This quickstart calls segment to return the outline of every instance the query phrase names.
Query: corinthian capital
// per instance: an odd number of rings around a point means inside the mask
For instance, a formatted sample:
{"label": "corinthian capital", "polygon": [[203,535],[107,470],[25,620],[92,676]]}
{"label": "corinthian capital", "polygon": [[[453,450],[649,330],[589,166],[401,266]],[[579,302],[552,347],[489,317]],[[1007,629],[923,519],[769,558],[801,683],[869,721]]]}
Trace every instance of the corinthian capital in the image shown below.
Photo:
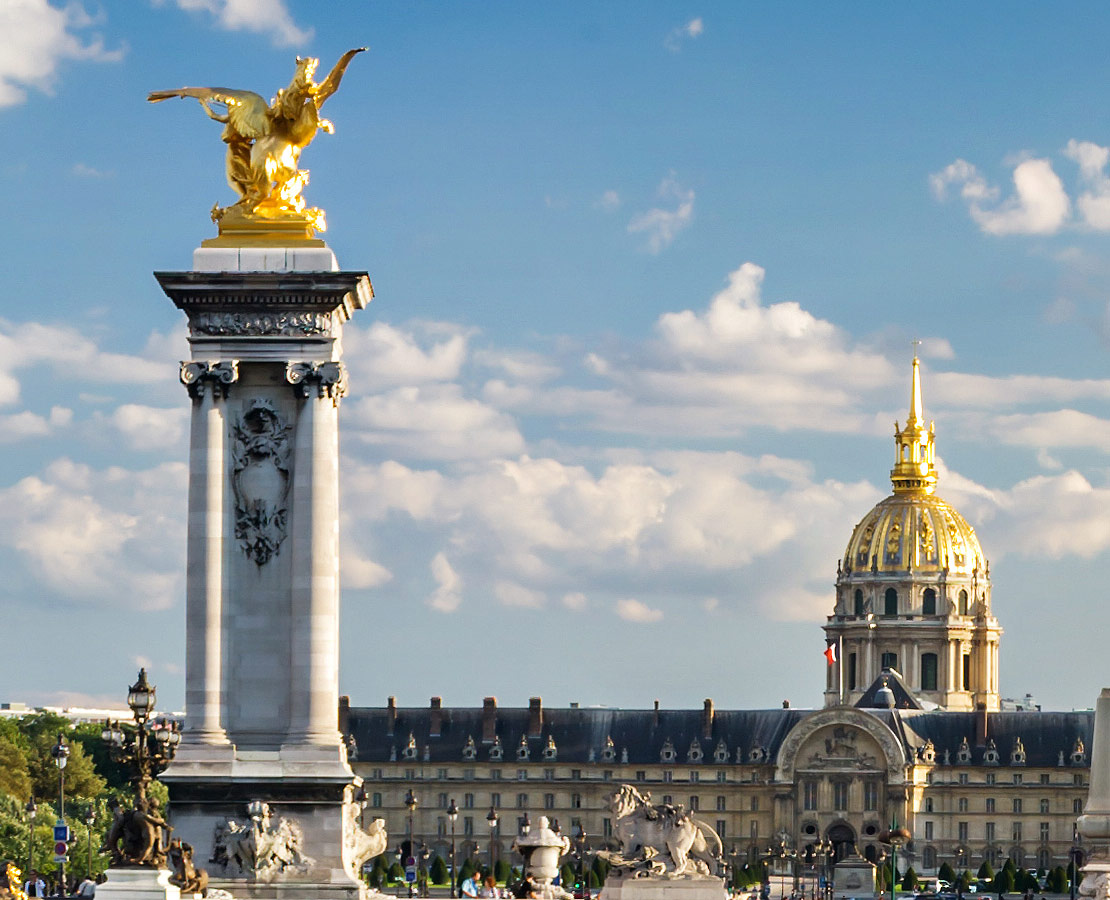
{"label": "corinthian capital", "polygon": [[309,398],[315,390],[317,397],[329,397],[336,401],[346,393],[346,368],[342,362],[327,361],[318,363],[310,362],[289,362],[286,367],[286,379],[298,397]]}
{"label": "corinthian capital", "polygon": [[222,396],[226,399],[231,384],[238,380],[238,360],[224,360],[222,361],[185,361],[181,363],[180,380],[186,387],[191,397],[196,398],[202,395],[206,387],[210,386],[213,391],[220,391]]}

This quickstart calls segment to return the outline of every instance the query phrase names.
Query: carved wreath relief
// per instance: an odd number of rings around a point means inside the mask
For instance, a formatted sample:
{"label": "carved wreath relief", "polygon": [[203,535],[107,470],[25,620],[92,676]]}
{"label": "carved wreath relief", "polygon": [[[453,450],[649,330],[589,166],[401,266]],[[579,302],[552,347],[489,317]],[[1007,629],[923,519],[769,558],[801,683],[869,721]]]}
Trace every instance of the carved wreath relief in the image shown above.
{"label": "carved wreath relief", "polygon": [[256,399],[232,426],[232,484],[235,500],[235,529],[236,537],[247,556],[261,568],[278,552],[287,532],[287,500],[289,488],[290,427],[267,399]]}

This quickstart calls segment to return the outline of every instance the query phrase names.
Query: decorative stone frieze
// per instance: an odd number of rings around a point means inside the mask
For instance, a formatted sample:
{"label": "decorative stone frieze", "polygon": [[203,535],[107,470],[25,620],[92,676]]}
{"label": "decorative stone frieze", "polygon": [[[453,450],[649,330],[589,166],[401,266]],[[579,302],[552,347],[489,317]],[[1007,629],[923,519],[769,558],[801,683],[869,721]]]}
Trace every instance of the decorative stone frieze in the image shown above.
{"label": "decorative stone frieze", "polygon": [[217,336],[314,336],[331,334],[333,322],[330,313],[310,312],[244,312],[196,312],[189,321],[191,335]]}

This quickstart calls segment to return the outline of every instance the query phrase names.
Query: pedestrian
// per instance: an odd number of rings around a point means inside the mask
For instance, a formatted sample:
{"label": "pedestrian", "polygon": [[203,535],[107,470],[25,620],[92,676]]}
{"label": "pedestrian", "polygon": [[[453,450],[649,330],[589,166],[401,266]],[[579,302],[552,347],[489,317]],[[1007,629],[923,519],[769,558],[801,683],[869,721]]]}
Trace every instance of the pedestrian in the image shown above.
{"label": "pedestrian", "polygon": [[76,891],[76,896],[82,900],[93,900],[96,890],[96,882],[90,877],[86,876],[78,885]]}
{"label": "pedestrian", "polygon": [[480,876],[476,873],[471,873],[462,883],[460,889],[463,897],[470,898],[478,898],[480,895]]}
{"label": "pedestrian", "polygon": [[32,870],[28,879],[25,883],[23,889],[26,896],[29,897],[42,898],[46,896],[46,884],[36,870]]}
{"label": "pedestrian", "polygon": [[498,900],[499,894],[497,887],[496,877],[492,873],[487,875],[484,881],[484,889],[482,892],[482,897],[488,900]]}

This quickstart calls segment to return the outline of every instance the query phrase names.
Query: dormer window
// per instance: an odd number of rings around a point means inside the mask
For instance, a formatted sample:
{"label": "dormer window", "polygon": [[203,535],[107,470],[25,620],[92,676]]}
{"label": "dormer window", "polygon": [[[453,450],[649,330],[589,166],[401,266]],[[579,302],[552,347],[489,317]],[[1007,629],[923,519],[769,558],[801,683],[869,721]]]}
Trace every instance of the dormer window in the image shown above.
{"label": "dormer window", "polygon": [[416,760],[418,751],[414,735],[410,732],[407,743],[402,752],[402,756],[404,760]]}
{"label": "dormer window", "polygon": [[962,764],[967,764],[971,762],[971,751],[966,737],[964,737],[957,751],[957,763]]}
{"label": "dormer window", "polygon": [[477,748],[474,740],[472,736],[468,736],[467,741],[463,749],[463,760],[475,760],[477,753]]}
{"label": "dormer window", "polygon": [[517,752],[517,761],[526,761],[530,758],[530,754],[526,736],[522,736]]}
{"label": "dormer window", "polygon": [[766,750],[761,746],[757,745],[752,747],[749,753],[749,762],[757,764],[765,762],[766,758]]}
{"label": "dormer window", "polygon": [[983,757],[984,764],[989,765],[999,765],[999,754],[995,743],[992,738],[988,743],[987,748],[984,752]]}
{"label": "dormer window", "polygon": [[615,747],[611,736],[607,736],[605,746],[601,754],[602,761],[606,762],[610,762],[614,761],[616,756]]}
{"label": "dormer window", "polygon": [[543,759],[546,761],[555,761],[557,758],[557,749],[553,737],[549,734],[546,745],[543,751]]}
{"label": "dormer window", "polygon": [[661,762],[666,763],[673,763],[676,758],[676,752],[673,744],[669,736],[665,741],[660,753]]}
{"label": "dormer window", "polygon": [[724,763],[729,761],[729,751],[727,745],[723,739],[718,741],[718,742],[714,751],[714,761],[717,763]]}
{"label": "dormer window", "polygon": [[1071,764],[1075,766],[1081,766],[1085,764],[1086,758],[1084,743],[1081,738],[1077,738],[1070,757]]}
{"label": "dormer window", "polygon": [[499,736],[495,736],[493,744],[490,749],[489,754],[489,759],[492,761],[501,761],[503,758],[503,748]]}
{"label": "dormer window", "polygon": [[1012,765],[1025,765],[1026,761],[1026,752],[1022,741],[1020,737],[1015,737],[1014,744],[1011,754],[1010,760]]}
{"label": "dormer window", "polygon": [[703,752],[701,748],[700,741],[695,737],[691,742],[687,756],[687,761],[693,763],[701,762],[703,758]]}
{"label": "dormer window", "polygon": [[936,760],[935,746],[930,738],[920,749],[919,754],[922,761],[927,764],[934,764]]}

